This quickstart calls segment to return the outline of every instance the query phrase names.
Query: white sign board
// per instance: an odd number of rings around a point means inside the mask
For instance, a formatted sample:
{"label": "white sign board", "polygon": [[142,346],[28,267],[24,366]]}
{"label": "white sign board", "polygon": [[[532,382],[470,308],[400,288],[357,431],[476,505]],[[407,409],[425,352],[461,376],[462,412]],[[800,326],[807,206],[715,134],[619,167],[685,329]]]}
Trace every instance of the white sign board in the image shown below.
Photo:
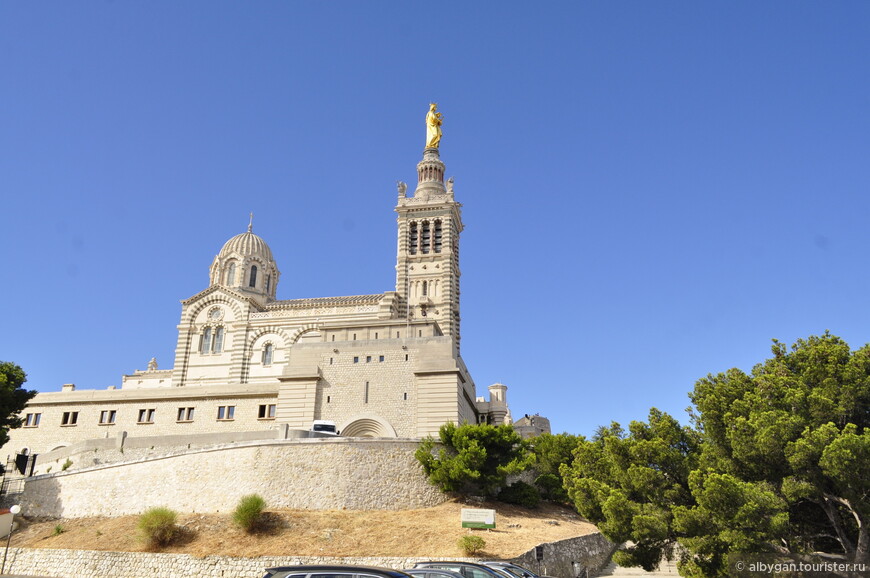
{"label": "white sign board", "polygon": [[486,528],[493,529],[496,527],[495,518],[496,510],[486,509],[477,509],[461,508],[461,523],[463,528]]}

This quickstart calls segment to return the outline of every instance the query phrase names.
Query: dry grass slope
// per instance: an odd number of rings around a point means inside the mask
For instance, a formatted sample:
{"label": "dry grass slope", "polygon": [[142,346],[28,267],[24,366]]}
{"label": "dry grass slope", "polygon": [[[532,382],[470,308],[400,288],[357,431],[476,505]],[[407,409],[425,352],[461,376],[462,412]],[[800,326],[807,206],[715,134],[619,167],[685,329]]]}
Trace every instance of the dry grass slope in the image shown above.
{"label": "dry grass slope", "polygon": [[[463,555],[457,546],[458,538],[471,531],[460,526],[460,510],[463,506],[497,509],[497,529],[489,531],[474,530],[486,540],[485,556],[495,558],[512,558],[539,544],[589,534],[597,529],[569,509],[546,504],[534,511],[499,503],[468,505],[453,501],[433,508],[403,511],[333,511],[267,510],[267,523],[261,532],[252,535],[246,533],[233,523],[230,514],[188,514],[179,516],[179,524],[185,528],[183,539],[162,551],[197,555],[223,555],[252,557],[266,555],[331,556],[422,556],[453,557]],[[13,545],[23,547],[118,551],[143,551],[147,547],[137,534],[137,515],[124,517],[29,521],[13,536]],[[65,531],[56,535],[55,529],[59,524]]]}

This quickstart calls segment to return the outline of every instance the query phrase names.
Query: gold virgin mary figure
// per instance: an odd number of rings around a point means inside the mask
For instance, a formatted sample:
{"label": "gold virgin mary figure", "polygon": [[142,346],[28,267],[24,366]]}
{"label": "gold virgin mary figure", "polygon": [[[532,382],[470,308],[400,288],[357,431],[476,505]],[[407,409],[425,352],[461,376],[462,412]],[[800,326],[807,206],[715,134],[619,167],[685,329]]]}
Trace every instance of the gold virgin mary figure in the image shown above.
{"label": "gold virgin mary figure", "polygon": [[427,134],[426,148],[438,148],[441,140],[442,132],[441,128],[442,122],[442,114],[437,111],[437,103],[430,103],[430,107],[426,116]]}

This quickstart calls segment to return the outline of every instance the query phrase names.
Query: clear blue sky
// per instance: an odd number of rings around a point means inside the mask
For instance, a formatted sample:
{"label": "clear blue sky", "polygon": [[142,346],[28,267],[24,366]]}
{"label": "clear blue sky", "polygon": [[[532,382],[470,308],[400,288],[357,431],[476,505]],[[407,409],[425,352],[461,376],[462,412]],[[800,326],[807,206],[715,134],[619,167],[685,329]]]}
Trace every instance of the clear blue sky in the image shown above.
{"label": "clear blue sky", "polygon": [[156,356],[162,368],[172,367],[181,301],[207,287],[210,262],[228,238],[245,230],[252,210],[255,231],[270,244],[282,273],[278,296],[283,299],[373,293],[395,288],[395,180],[414,182],[425,139],[423,119],[430,101],[436,101],[445,118],[441,154],[463,207],[466,229],[461,239],[463,354],[479,389],[504,381],[515,417],[537,412],[550,417],[555,431],[591,434],[598,425],[644,418],[652,405],[686,421],[687,394],[698,378],[736,366],[746,370],[768,356],[771,337],[787,341],[830,330],[857,348],[870,340],[870,3],[857,1],[691,2],[398,2],[207,1],[23,2],[0,1],[0,265],[0,358],[21,364],[33,389],[56,392],[65,381],[83,388],[106,388]]}

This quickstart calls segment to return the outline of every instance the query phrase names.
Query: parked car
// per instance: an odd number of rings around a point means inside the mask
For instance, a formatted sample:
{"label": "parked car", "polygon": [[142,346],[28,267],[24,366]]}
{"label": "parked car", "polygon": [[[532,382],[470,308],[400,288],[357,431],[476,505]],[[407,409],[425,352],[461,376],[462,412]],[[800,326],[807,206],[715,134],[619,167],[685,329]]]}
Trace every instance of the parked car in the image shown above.
{"label": "parked car", "polygon": [[483,561],[482,564],[509,573],[515,578],[550,578],[545,576],[537,574],[530,570],[521,566],[509,562],[495,561]]}
{"label": "parked car", "polygon": [[263,578],[409,578],[409,575],[401,571],[386,568],[359,566],[329,565],[301,565],[297,566],[276,567],[267,569]]}
{"label": "parked car", "polygon": [[314,420],[310,429],[310,431],[328,435],[340,435],[340,432],[338,432],[336,425],[334,421],[322,420]]}
{"label": "parked car", "polygon": [[476,563],[453,561],[427,561],[415,564],[414,568],[418,569],[423,568],[432,568],[450,570],[460,573],[465,578],[516,578],[512,574],[495,568]]}
{"label": "parked car", "polygon": [[456,571],[446,569],[434,568],[414,568],[412,569],[402,569],[403,572],[417,578],[465,578],[464,575]]}

